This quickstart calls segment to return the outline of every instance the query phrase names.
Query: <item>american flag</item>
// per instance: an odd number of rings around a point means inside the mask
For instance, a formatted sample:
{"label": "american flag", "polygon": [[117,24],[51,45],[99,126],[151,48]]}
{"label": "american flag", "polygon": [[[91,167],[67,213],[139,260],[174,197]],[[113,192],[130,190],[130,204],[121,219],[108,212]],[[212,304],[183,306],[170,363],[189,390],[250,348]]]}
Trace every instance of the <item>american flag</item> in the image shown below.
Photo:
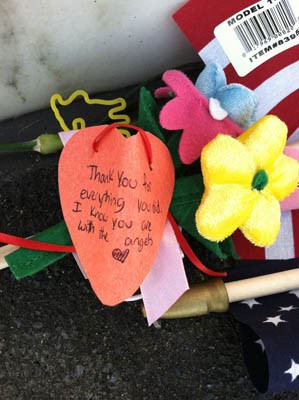
{"label": "american flag", "polygon": [[[206,64],[217,61],[224,69],[228,83],[240,83],[254,90],[260,101],[257,117],[260,118],[267,114],[275,114],[289,126],[289,141],[299,140],[298,115],[299,93],[298,94],[299,78],[298,46],[292,47],[268,60],[242,78],[238,76],[233,66],[214,35],[216,26],[240,11],[256,3],[254,0],[212,0],[206,1],[190,0],[172,16]],[[299,290],[284,293],[231,304],[230,310],[240,323],[240,327],[245,359],[249,373],[254,383],[261,392],[274,392],[299,390],[299,347],[295,345],[298,341],[299,315]],[[237,251],[244,260],[236,263],[235,271],[229,273],[227,281],[243,279],[295,268],[299,268],[299,261],[293,258],[299,256],[299,210],[283,212],[279,237],[274,245],[266,249],[254,246],[246,240],[240,231],[235,232],[234,241]]]}
{"label": "american flag", "polygon": [[[299,315],[299,288],[285,293],[241,301],[230,305],[230,311],[240,323],[240,327],[244,357],[250,377],[260,392],[265,393],[299,390],[299,347],[295,345],[298,341]],[[255,261],[249,260],[237,263],[235,270],[230,273],[226,281],[232,281],[264,275],[292,269],[299,268],[299,260],[285,260],[282,265],[281,261]]]}
{"label": "american flag", "polygon": [[[224,21],[245,8],[251,6],[256,2],[252,0],[211,0],[207,1],[191,0],[175,13],[173,18],[185,34],[205,63],[218,62],[224,69],[228,83],[240,83],[252,89],[258,95],[260,103],[257,114],[258,119],[267,114],[275,114],[287,124],[290,134],[289,141],[299,140],[298,115],[299,93],[299,75],[298,46],[292,47],[277,55],[262,64],[247,75],[243,77],[238,76],[233,66],[214,35],[214,28]],[[246,240],[240,231],[236,232],[233,237],[237,252],[244,259],[288,259],[299,256],[299,210],[284,211],[282,215],[280,235],[274,245],[266,249],[257,247]]]}

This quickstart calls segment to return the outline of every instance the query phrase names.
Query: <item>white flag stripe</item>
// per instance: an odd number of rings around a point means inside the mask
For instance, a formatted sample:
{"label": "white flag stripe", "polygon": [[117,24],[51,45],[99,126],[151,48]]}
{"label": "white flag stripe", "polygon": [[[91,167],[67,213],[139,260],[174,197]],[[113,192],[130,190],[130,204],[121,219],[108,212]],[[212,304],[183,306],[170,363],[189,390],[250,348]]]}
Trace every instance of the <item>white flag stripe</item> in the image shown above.
{"label": "white flag stripe", "polygon": [[265,259],[290,259],[295,257],[294,240],[293,236],[292,211],[283,211],[281,214],[281,228],[277,239],[275,243],[271,246],[265,248]]}
{"label": "white flag stripe", "polygon": [[289,65],[270,77],[255,89],[255,93],[259,99],[259,105],[257,111],[257,120],[263,117],[281,101],[299,88],[299,79],[295,78],[299,76],[299,61]]}
{"label": "white flag stripe", "polygon": [[294,142],[299,141],[299,128],[297,128],[290,136],[287,142],[288,145]]}
{"label": "white flag stripe", "polygon": [[[265,259],[289,259],[295,257],[295,252],[293,231],[292,211],[283,211],[281,218],[281,229],[277,239],[275,243],[271,246],[265,249]],[[299,128],[297,128],[288,139],[287,144],[294,142],[299,140]]]}
{"label": "white flag stripe", "polygon": [[215,38],[209,42],[203,49],[198,52],[199,56],[201,57],[205,64],[213,63],[216,62],[220,64],[223,69],[227,67],[230,63],[230,61],[220,44],[216,38]]}

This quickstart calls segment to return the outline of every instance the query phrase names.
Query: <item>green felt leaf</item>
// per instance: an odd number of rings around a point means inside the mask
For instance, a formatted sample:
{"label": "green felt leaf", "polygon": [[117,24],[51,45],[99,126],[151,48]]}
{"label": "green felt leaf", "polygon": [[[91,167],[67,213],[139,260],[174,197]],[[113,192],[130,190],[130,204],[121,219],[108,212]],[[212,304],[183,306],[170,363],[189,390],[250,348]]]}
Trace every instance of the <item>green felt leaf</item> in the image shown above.
{"label": "green felt leaf", "polygon": [[159,110],[155,101],[150,92],[146,89],[143,86],[140,91],[139,107],[138,122],[138,126],[146,131],[150,132],[166,143],[164,136],[161,131],[159,123]]}
{"label": "green felt leaf", "polygon": [[[14,276],[18,279],[33,275],[33,274],[38,272],[70,253],[62,252],[57,252],[43,251],[21,248],[6,256],[5,258]],[[38,241],[63,245],[72,245],[72,241],[69,234],[68,230],[64,221],[61,221],[60,223],[41,232],[33,236],[31,239]]]}
{"label": "green felt leaf", "polygon": [[237,253],[235,249],[234,244],[232,238],[232,236],[230,236],[222,242],[219,243],[220,246],[223,252],[224,252],[228,255],[236,259],[240,259],[240,257]]}
{"label": "green felt leaf", "polygon": [[237,257],[231,237],[220,243],[209,241],[200,235],[197,230],[195,222],[195,214],[201,200],[204,190],[204,183],[201,175],[193,175],[193,176],[178,178],[176,181],[172,201],[170,207],[170,211],[173,216],[179,225],[197,240],[201,242],[202,244],[219,257],[225,259],[229,255],[235,257]]}
{"label": "green felt leaf", "polygon": [[180,159],[180,157],[178,151],[181,134],[182,133],[178,132],[172,135],[168,141],[167,144],[169,150],[172,158],[175,170],[177,170],[183,165]]}
{"label": "green felt leaf", "polygon": [[169,150],[174,164],[175,169],[176,179],[185,176],[191,176],[197,174],[201,174],[200,158],[193,163],[191,164],[183,164],[180,158],[178,150],[179,148],[179,143],[181,138],[182,132],[178,131],[172,133],[172,135],[168,141],[167,144]]}

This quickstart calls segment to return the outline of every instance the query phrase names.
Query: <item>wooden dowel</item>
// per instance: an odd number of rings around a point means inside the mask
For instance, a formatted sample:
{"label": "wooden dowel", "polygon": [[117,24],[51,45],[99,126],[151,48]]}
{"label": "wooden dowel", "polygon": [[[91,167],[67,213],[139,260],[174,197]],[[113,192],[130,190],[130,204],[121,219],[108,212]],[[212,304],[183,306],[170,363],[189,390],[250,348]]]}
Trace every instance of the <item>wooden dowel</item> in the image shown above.
{"label": "wooden dowel", "polygon": [[0,270],[3,269],[7,268],[8,266],[7,261],[6,263],[5,256],[6,256],[15,251],[19,249],[19,247],[12,245],[7,245],[0,247]]}
{"label": "wooden dowel", "polygon": [[[20,247],[13,245],[8,244],[0,247],[0,270],[8,267],[8,265],[5,259],[6,256],[19,249]],[[28,239],[32,237],[33,236],[30,236],[26,238]]]}
{"label": "wooden dowel", "polygon": [[287,291],[293,290],[299,288],[299,268],[296,269],[284,271],[267,275],[231,282],[225,283],[226,288],[228,297],[230,303],[242,300],[265,296],[273,294],[281,293]]}
{"label": "wooden dowel", "polygon": [[[299,268],[285,271],[237,281],[233,282],[225,283],[220,279],[211,279],[200,284],[191,285],[190,289],[181,296],[178,300],[161,318],[180,318],[204,315],[210,312],[220,312],[227,311],[229,307],[229,303],[275,294],[287,291],[299,289]],[[146,316],[144,306],[142,308],[143,315]]]}

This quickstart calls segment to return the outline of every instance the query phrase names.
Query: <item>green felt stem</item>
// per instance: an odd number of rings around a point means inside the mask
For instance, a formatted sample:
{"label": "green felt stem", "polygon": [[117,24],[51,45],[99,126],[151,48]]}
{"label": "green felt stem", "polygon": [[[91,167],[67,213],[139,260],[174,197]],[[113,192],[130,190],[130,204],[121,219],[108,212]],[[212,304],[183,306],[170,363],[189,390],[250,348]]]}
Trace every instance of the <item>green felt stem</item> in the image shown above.
{"label": "green felt stem", "polygon": [[[18,279],[20,279],[35,274],[48,266],[62,258],[69,253],[43,251],[21,248],[6,256],[5,259],[13,274]],[[72,241],[69,234],[68,230],[64,221],[62,221],[54,226],[47,229],[46,230],[35,235],[31,239],[33,240],[50,243],[64,245],[72,245]]]}
{"label": "green felt stem", "polygon": [[138,122],[138,126],[146,131],[150,132],[156,136],[165,143],[165,139],[161,131],[159,123],[159,111],[155,101],[150,92],[143,87],[140,90],[139,105]]}
{"label": "green felt stem", "polygon": [[220,258],[226,259],[228,255],[238,259],[238,256],[235,251],[231,236],[224,241],[219,243],[210,241],[200,235],[196,227],[195,218],[196,210],[198,209],[204,190],[204,185],[202,175],[198,174],[193,176],[183,177],[176,179],[174,191],[170,207],[170,211],[178,224],[192,236]]}

